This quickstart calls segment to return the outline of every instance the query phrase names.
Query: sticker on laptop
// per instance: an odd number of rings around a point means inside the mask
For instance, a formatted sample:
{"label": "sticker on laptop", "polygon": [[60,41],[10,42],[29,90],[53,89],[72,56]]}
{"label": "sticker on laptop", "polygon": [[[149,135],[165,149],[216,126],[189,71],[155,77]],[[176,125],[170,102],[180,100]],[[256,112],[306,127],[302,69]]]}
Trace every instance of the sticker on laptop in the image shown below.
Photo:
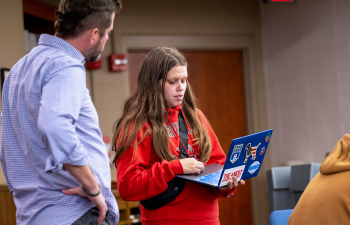
{"label": "sticker on laptop", "polygon": [[259,161],[254,161],[256,162],[253,162],[250,166],[248,170],[249,173],[252,174],[254,173],[259,169],[260,165]]}
{"label": "sticker on laptop", "polygon": [[259,150],[259,155],[263,155],[265,151],[265,147],[262,147],[260,151]]}
{"label": "sticker on laptop", "polygon": [[233,164],[239,157],[241,153],[243,146],[243,144],[239,144],[241,145],[235,145],[230,158],[230,162]]}
{"label": "sticker on laptop", "polygon": [[270,140],[271,136],[271,132],[268,132],[268,133],[265,138],[265,142],[268,142]]}
{"label": "sticker on laptop", "polygon": [[257,146],[253,147],[252,148],[251,143],[248,143],[246,147],[245,146],[246,152],[246,159],[245,157],[244,163],[246,163],[250,155],[252,155],[252,160],[255,160],[256,156],[256,152],[258,147],[259,147],[261,143],[260,142]]}
{"label": "sticker on laptop", "polygon": [[240,181],[241,178],[245,167],[245,165],[241,165],[243,166],[240,166],[228,169],[225,170],[220,184],[219,186],[221,187],[227,185],[228,181],[232,181],[234,176],[237,177],[237,181]]}

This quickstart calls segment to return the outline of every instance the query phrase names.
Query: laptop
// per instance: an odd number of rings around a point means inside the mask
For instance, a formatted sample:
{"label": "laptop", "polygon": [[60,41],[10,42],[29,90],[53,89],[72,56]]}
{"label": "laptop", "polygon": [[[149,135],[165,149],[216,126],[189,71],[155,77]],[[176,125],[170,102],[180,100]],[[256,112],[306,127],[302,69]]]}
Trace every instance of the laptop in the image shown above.
{"label": "laptop", "polygon": [[189,180],[218,188],[223,187],[228,185],[228,181],[233,179],[234,175],[237,177],[237,181],[244,180],[257,176],[260,170],[262,162],[266,153],[267,148],[269,144],[273,130],[268,130],[246,136],[242,137],[232,140],[230,148],[224,165],[212,164],[205,166],[205,171],[198,175],[175,175],[177,177]]}

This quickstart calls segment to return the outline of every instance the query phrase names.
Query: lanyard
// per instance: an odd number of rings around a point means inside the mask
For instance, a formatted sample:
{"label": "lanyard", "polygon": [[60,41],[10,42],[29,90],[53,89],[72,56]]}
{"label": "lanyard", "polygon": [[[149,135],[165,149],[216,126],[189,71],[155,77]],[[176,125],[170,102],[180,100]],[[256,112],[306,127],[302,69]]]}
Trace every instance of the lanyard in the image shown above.
{"label": "lanyard", "polygon": [[[188,142],[188,131],[187,124],[185,120],[181,108],[178,116],[179,120],[178,122],[179,126],[179,135],[176,131],[174,127],[172,122],[170,120],[171,126],[175,135],[180,141],[184,149],[187,154],[187,157],[186,154],[182,154],[183,150],[179,147],[180,151],[179,158],[185,158],[185,157],[189,158],[190,155],[184,143],[183,142],[189,143]],[[182,138],[185,140],[182,140],[181,135],[179,137],[180,131],[180,126],[181,122],[180,120],[184,121],[182,123],[185,127],[186,132],[186,136]]]}

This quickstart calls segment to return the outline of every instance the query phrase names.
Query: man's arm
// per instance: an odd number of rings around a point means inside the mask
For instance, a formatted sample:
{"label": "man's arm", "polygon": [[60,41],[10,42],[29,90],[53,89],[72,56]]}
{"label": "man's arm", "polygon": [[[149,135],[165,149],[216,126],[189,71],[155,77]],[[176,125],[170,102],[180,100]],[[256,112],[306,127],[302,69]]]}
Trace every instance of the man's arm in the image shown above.
{"label": "man's arm", "polygon": [[55,67],[60,66],[60,69],[47,77],[43,85],[38,116],[38,128],[42,135],[42,139],[46,148],[50,154],[46,162],[45,172],[55,172],[63,169],[63,164],[68,164],[78,166],[83,166],[88,164],[88,156],[85,147],[81,144],[80,139],[76,131],[76,123],[78,120],[80,112],[86,92],[86,83],[85,74],[82,67],[76,66],[71,66],[72,62],[63,62]]}
{"label": "man's arm", "polygon": [[99,185],[94,176],[89,166],[87,165],[81,166],[77,166],[66,164],[64,164],[64,168],[74,177],[79,181],[83,188],[87,190],[90,193],[97,193],[101,190],[100,189]]}
{"label": "man's arm", "polygon": [[[67,164],[63,164],[64,168],[74,177],[80,182],[82,186],[70,189],[64,190],[62,191],[64,194],[71,195],[77,194],[84,197],[88,197],[89,198],[91,202],[95,204],[99,210],[98,224],[100,224],[104,219],[108,210],[107,205],[103,196],[100,192],[100,188],[98,183],[95,178],[89,166],[88,165],[82,166],[76,166]],[[85,189],[88,193],[95,194],[100,193],[96,196],[90,196],[83,190]]]}
{"label": "man's arm", "polygon": [[[64,61],[57,65],[60,69],[47,76],[43,85],[38,118],[38,127],[42,135],[43,141],[50,154],[46,162],[45,171],[49,173],[65,169],[80,182],[81,186],[72,189],[64,190],[63,193],[68,195],[77,194],[84,197],[88,197],[98,208],[100,212],[98,220],[99,224],[104,219],[107,211],[107,206],[104,198],[100,191],[99,185],[92,172],[88,164],[88,156],[85,147],[81,144],[80,139],[76,131],[76,125],[84,99],[86,92],[86,84],[84,68],[80,65],[72,65],[72,62]],[[90,196],[87,193],[95,194],[100,193],[96,196]]]}

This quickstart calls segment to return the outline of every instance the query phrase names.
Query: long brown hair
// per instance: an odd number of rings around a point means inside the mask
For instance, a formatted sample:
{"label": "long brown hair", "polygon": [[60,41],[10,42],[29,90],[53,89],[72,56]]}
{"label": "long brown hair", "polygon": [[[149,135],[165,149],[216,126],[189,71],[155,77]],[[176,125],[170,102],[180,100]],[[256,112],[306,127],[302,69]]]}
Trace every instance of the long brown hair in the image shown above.
{"label": "long brown hair", "polygon": [[[162,160],[172,161],[174,157],[169,150],[169,136],[166,124],[168,121],[168,112],[172,110],[166,99],[164,93],[164,87],[167,77],[168,72],[175,66],[187,66],[187,62],[182,54],[174,48],[164,47],[159,47],[150,51],[145,58],[142,64],[138,77],[138,85],[134,94],[125,101],[124,105],[124,109],[121,117],[116,122],[114,126],[114,130],[112,150],[116,152],[113,162],[115,163],[120,157],[130,146],[134,142],[134,147],[152,132],[152,144],[158,157]],[[196,111],[196,99],[189,83],[187,81],[187,86],[182,103],[182,109],[187,122],[191,126],[194,137],[194,144],[199,146],[199,161],[206,162],[209,160],[211,151],[211,142],[208,133],[197,116]],[[136,140],[137,133],[144,123],[148,123],[150,127],[143,135],[142,140]],[[160,80],[162,80],[162,86],[160,86]]]}

